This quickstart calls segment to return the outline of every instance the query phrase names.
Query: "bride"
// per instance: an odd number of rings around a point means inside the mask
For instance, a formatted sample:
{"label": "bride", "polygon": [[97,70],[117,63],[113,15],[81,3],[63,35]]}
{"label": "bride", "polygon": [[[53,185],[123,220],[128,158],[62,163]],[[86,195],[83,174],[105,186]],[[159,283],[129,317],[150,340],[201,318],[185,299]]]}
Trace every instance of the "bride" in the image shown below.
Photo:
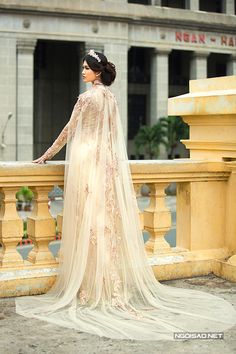
{"label": "bride", "polygon": [[51,289],[46,294],[35,296],[27,296],[16,298],[16,312],[26,317],[32,317],[62,326],[110,338],[146,340],[174,339],[173,333],[184,331],[222,331],[233,326],[236,322],[236,313],[232,305],[223,299],[201,291],[171,287],[160,283],[156,279],[148,262],[144,247],[142,233],[140,229],[137,203],[131,177],[116,99],[109,89],[116,76],[115,66],[102,53],[91,50],[84,56],[82,73],[84,82],[92,82],[91,88],[79,96],[69,121],[51,147],[39,158],[32,162],[41,164],[52,158],[67,142],[65,172],[63,224],[58,277]]}

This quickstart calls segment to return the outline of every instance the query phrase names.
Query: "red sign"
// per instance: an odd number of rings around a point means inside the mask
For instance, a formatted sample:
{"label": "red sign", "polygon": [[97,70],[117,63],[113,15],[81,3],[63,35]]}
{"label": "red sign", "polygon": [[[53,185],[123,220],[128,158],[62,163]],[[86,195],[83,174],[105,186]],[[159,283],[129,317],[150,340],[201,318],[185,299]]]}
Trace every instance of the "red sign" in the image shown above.
{"label": "red sign", "polygon": [[232,47],[236,46],[236,37],[231,37],[224,35],[222,35],[221,38],[221,45],[231,46]]}
{"label": "red sign", "polygon": [[175,32],[175,38],[177,42],[180,41],[178,42],[194,43],[205,44],[206,37],[205,34],[196,34],[188,32],[181,32],[177,31],[179,32]]}
{"label": "red sign", "polygon": [[[175,40],[176,42],[193,43],[202,44],[206,44],[207,40],[207,37],[205,33],[196,33],[188,32],[176,31],[175,34]],[[217,44],[217,41],[219,45],[224,46],[236,47],[236,37],[224,35],[221,35],[219,39],[219,37],[210,36],[209,41]]]}

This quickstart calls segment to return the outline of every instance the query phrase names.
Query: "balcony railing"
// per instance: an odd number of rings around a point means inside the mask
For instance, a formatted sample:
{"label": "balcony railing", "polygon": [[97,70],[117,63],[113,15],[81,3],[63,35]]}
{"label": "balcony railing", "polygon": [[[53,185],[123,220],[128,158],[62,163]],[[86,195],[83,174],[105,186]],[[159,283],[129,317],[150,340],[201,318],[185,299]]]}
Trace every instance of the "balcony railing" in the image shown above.
{"label": "balcony railing", "polygon": [[[213,271],[220,275],[218,262],[222,265],[234,253],[226,239],[226,231],[227,187],[235,162],[218,162],[196,161],[187,159],[170,161],[138,161],[130,163],[134,186],[138,196],[142,185],[147,185],[150,190],[150,204],[140,215],[140,223],[141,229],[148,231],[150,236],[145,247],[154,271],[158,279],[172,279],[181,277],[207,274]],[[1,202],[0,225],[0,240],[1,244],[0,269],[1,296],[12,296],[31,293],[38,293],[46,291],[52,284],[55,279],[58,262],[51,252],[48,247],[50,242],[54,241],[56,230],[56,223],[48,208],[48,194],[55,184],[63,188],[64,178],[64,163],[58,162],[50,162],[44,165],[37,165],[32,163],[11,162],[0,164],[0,180]],[[25,261],[17,250],[17,246],[23,235],[23,222],[16,209],[16,193],[22,185],[27,185],[34,193],[34,208],[31,215],[27,219],[27,232],[34,245]],[[171,214],[165,204],[166,195],[165,190],[172,181],[177,183],[177,224],[176,247],[171,247],[165,239],[165,235],[171,229]],[[63,217],[61,213],[57,217],[57,230],[61,231]],[[229,273],[228,278],[234,279]],[[231,267],[229,261],[226,266]]]}
{"label": "balcony railing", "polygon": [[[190,149],[190,159],[167,161],[130,161],[133,183],[138,197],[142,185],[146,184],[150,191],[150,205],[140,213],[140,227],[151,235],[144,246],[156,276],[160,280],[202,275],[212,273],[236,282],[236,220],[235,216],[236,204],[236,99],[236,76],[212,79],[190,81],[190,94],[169,99],[169,114],[182,116],[190,127],[190,140],[184,142]],[[19,162],[0,163],[0,191],[1,195],[0,224],[0,293],[0,297],[43,293],[53,284],[57,273],[58,261],[47,247],[54,240],[56,229],[55,221],[48,209],[48,194],[56,184],[63,189],[64,179],[64,162],[50,162],[44,165]],[[27,218],[27,233],[34,246],[25,261],[16,249],[23,236],[23,221],[16,211],[16,193],[22,186],[28,186],[35,194],[33,213]],[[177,203],[176,246],[172,248],[164,237],[171,228],[171,212],[166,206],[166,189],[171,182],[176,182],[177,189],[176,196]],[[56,219],[58,232],[62,229],[63,215],[59,214]]]}

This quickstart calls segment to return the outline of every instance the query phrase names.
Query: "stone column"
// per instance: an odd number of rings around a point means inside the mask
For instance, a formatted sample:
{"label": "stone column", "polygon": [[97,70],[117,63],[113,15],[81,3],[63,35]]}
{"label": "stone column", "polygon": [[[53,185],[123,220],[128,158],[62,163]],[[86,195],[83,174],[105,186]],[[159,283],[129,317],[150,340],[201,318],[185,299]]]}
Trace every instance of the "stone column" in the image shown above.
{"label": "stone column", "polygon": [[223,8],[223,13],[227,14],[228,15],[235,15],[235,1],[233,0],[223,0],[223,4],[222,2]]}
{"label": "stone column", "polygon": [[[190,250],[202,250],[221,249],[222,255],[215,258],[212,254],[211,258],[218,259],[213,271],[227,279],[236,279],[236,243],[235,236],[236,228],[235,215],[236,201],[235,197],[236,193],[236,144],[235,140],[236,132],[236,95],[235,91],[236,81],[236,76],[228,76],[207,79],[190,81],[190,93],[185,95],[169,99],[169,114],[181,116],[190,128],[190,140],[182,140],[186,147],[190,149],[190,160],[204,160],[211,165],[213,161],[218,161],[223,171],[228,171],[224,178],[218,178],[210,182],[208,179],[179,183],[177,189],[177,246],[181,246]],[[225,249],[231,257],[225,263],[223,253]],[[185,221],[181,222],[183,216]]]}
{"label": "stone column", "polygon": [[94,49],[95,51],[102,52],[103,54],[104,50],[104,45],[102,43],[92,42],[86,42],[85,45],[85,55],[90,49]]}
{"label": "stone column", "polygon": [[[16,120],[16,43],[15,38],[7,38],[2,36],[0,39],[0,161],[5,161],[9,160],[12,161],[16,159],[15,152],[16,149],[15,144],[16,135],[15,137],[16,126],[15,128]],[[3,133],[3,139],[1,138]]]}
{"label": "stone column", "polygon": [[168,83],[168,57],[170,50],[154,49],[153,54],[151,58],[151,95],[150,99],[151,103],[150,112],[150,122],[153,126],[161,116],[167,116],[167,106],[169,86]]}
{"label": "stone column", "polygon": [[161,0],[151,0],[151,5],[156,6],[161,6]]}
{"label": "stone column", "polygon": [[195,51],[197,52],[193,52],[193,54],[190,66],[190,79],[200,79],[207,78],[207,60],[209,53],[207,52]]}
{"label": "stone column", "polygon": [[233,55],[233,53],[230,57],[228,62],[227,63],[227,75],[236,75],[236,55]]}
{"label": "stone column", "polygon": [[114,83],[111,87],[111,91],[115,94],[118,103],[123,130],[126,143],[127,141],[127,133],[128,123],[127,118],[128,120],[127,113],[127,102],[128,88],[127,79],[128,57],[128,45],[123,43],[104,43],[104,53],[108,58],[109,61],[113,62],[116,66],[117,75],[116,79]]}
{"label": "stone column", "polygon": [[[190,93],[185,95],[175,97],[168,100],[168,111],[170,115],[174,115],[181,116],[184,121],[189,125],[190,134],[189,135],[189,140],[181,140],[190,151],[190,159],[204,159],[218,161],[228,161],[236,159],[236,144],[235,140],[236,132],[236,108],[235,104],[236,98],[235,90],[236,82],[236,76],[226,76],[207,79],[194,80],[190,81],[189,87]],[[203,92],[208,94],[202,95]]]}
{"label": "stone column", "polygon": [[16,160],[32,160],[33,156],[33,72],[34,58],[33,56],[36,43],[36,40],[32,39],[21,39],[17,41],[17,110],[16,133],[16,145],[17,153]]}
{"label": "stone column", "polygon": [[185,0],[185,8],[190,10],[193,11],[199,11],[199,0]]}
{"label": "stone column", "polygon": [[77,50],[78,56],[79,74],[78,81],[79,79],[79,94],[83,93],[86,89],[86,85],[83,81],[82,77],[82,73],[83,67],[82,69],[83,62],[82,60],[86,52],[85,51],[85,47],[84,43],[82,44],[78,44]]}
{"label": "stone column", "polygon": [[234,255],[234,259],[236,262],[236,236],[235,238],[236,232],[236,220],[235,216],[236,204],[236,161],[232,161],[227,163],[227,167],[231,170],[231,175],[230,173],[229,179],[227,183],[227,194],[226,213],[226,226],[225,239],[227,246],[232,252]]}

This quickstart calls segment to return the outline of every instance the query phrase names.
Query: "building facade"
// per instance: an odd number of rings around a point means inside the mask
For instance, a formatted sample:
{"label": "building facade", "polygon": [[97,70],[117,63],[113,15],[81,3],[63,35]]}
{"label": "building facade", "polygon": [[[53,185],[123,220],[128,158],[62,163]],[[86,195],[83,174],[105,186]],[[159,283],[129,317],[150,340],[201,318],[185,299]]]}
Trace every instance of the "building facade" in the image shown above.
{"label": "building facade", "polygon": [[[27,161],[37,157],[49,147],[68,120],[78,95],[86,89],[81,77],[82,59],[87,50],[91,48],[104,52],[117,67],[117,79],[111,89],[117,97],[125,136],[128,144],[128,152],[132,159],[134,153],[133,138],[141,124],[153,124],[161,117],[167,115],[167,98],[188,92],[188,80],[217,76],[236,75],[236,31],[235,0],[212,0],[208,1],[194,0],[88,0],[49,0],[26,0],[22,1],[0,0],[0,159]],[[62,160],[65,148],[55,157]]]}

